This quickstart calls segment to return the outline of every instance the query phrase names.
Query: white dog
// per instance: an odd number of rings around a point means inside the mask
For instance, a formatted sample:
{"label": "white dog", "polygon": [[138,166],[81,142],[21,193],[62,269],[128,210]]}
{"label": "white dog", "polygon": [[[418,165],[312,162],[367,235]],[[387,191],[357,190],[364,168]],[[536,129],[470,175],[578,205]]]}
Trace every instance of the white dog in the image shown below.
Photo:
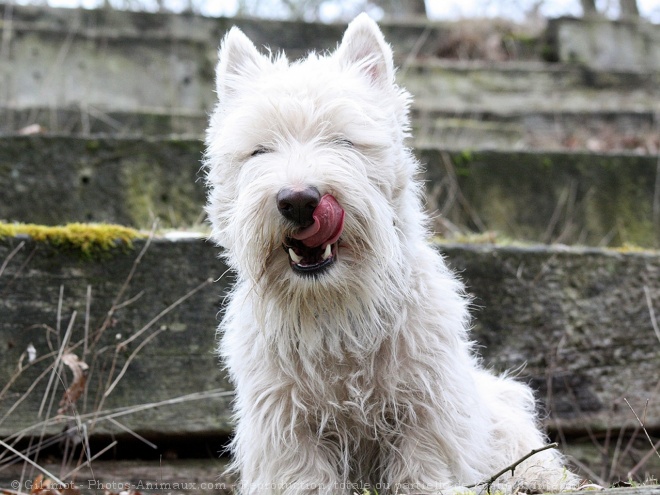
{"label": "white dog", "polygon": [[[423,211],[417,161],[404,143],[409,131],[409,94],[395,84],[392,54],[376,24],[363,13],[350,24],[337,51],[327,55],[314,55],[290,64],[284,56],[263,56],[240,30],[233,28],[222,42],[217,70],[218,104],[208,128],[206,161],[212,238],[225,248],[224,256],[238,278],[220,328],[220,351],[236,389],[236,430],[232,445],[233,463],[243,493],[350,493],[371,487],[382,493],[434,493],[443,489],[480,483],[545,443],[538,428],[533,394],[525,385],[483,370],[474,354],[468,334],[469,316],[462,286],[427,241],[426,218]],[[574,484],[575,477],[566,471],[556,450],[543,450],[500,479],[508,487],[521,484],[539,489],[556,489]]]}

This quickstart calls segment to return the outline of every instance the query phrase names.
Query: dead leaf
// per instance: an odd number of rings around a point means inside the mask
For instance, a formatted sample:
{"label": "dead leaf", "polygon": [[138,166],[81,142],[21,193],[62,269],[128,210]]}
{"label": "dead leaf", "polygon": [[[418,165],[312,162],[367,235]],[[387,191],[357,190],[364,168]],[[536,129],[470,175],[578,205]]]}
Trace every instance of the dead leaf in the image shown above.
{"label": "dead leaf", "polygon": [[72,482],[62,486],[48,478],[44,478],[40,473],[34,480],[30,491],[30,495],[80,495],[81,491]]}
{"label": "dead leaf", "polygon": [[71,353],[67,353],[62,356],[62,362],[69,367],[73,374],[73,382],[64,393],[59,405],[58,414],[65,414],[69,408],[71,408],[83,393],[85,388],[89,367],[85,362],[80,360],[77,355]]}

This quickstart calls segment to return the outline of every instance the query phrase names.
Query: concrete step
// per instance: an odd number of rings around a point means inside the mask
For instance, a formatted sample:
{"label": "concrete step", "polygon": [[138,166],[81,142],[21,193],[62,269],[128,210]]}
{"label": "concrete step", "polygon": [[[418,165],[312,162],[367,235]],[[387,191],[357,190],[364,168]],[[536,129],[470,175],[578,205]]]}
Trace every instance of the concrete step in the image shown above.
{"label": "concrete step", "polygon": [[[660,125],[658,114],[652,111],[627,111],[543,112],[535,111],[494,113],[486,111],[459,112],[429,109],[413,104],[412,112],[413,142],[416,147],[451,147],[457,149],[548,150],[587,150],[596,152],[616,152],[629,151],[652,154],[660,151]],[[130,112],[105,112],[93,107],[77,106],[57,109],[43,108],[0,108],[0,135],[61,134],[89,137],[105,133],[120,137],[181,135],[203,137],[208,121],[207,112],[179,111],[147,108]]]}
{"label": "concrete step", "polygon": [[656,113],[651,111],[554,111],[544,112],[531,110],[520,112],[495,113],[484,111],[461,113],[439,110],[433,111],[416,105],[413,109],[413,128],[415,147],[445,147],[476,150],[487,149],[516,150],[618,152],[629,152],[655,154],[660,150],[660,122]]}
{"label": "concrete step", "polygon": [[549,20],[546,34],[547,46],[553,52],[552,57],[558,60],[569,61],[594,68],[644,71],[649,69],[660,70],[660,26],[640,19],[626,18],[613,22],[601,16],[594,16],[588,22],[575,18],[567,17]]}
{"label": "concrete step", "polygon": [[[418,148],[416,152],[425,167],[428,207],[435,219],[435,230],[444,235],[494,231],[506,237],[537,242],[555,242],[605,246],[631,244],[650,247],[660,244],[660,223],[656,194],[657,157],[640,155],[545,152],[445,150],[435,148]],[[0,138],[0,220],[54,225],[69,222],[109,222],[149,229],[157,216],[164,227],[187,228],[202,223],[205,191],[199,174],[203,147],[201,141],[189,139],[129,139],[29,136]]]}
{"label": "concrete step", "polygon": [[[84,495],[92,495],[102,490],[112,493],[121,493],[116,490],[134,490],[146,495],[158,495],[164,493],[175,495],[231,495],[237,493],[236,481],[221,475],[227,464],[215,459],[178,460],[165,458],[161,460],[143,460],[117,461],[97,460],[92,463],[92,469],[84,466],[70,480],[62,481],[79,490]],[[16,465],[0,472],[0,487],[10,487],[15,483],[28,489],[38,486],[34,481],[38,471],[31,466]],[[619,486],[611,488],[598,489],[601,495],[660,495],[660,487],[654,483],[645,484],[631,483],[623,488]],[[75,462],[66,466],[50,461],[43,463],[44,468],[63,477],[67,470],[75,468]],[[591,484],[592,490],[598,488]],[[356,489],[351,493],[360,493]],[[27,477],[26,472],[33,476]],[[360,488],[356,483],[355,488]]]}
{"label": "concrete step", "polygon": [[[227,466],[227,460],[218,458],[219,445],[208,444],[201,441],[194,445],[199,451],[196,459],[177,459],[172,457],[175,453],[166,442],[159,442],[157,449],[150,449],[154,452],[147,460],[143,457],[138,459],[120,460],[97,459],[92,462],[90,467],[84,465],[69,477],[65,475],[85,462],[77,459],[71,459],[68,463],[56,462],[51,458],[40,462],[41,466],[48,471],[84,495],[94,495],[98,493],[118,494],[124,491],[128,493],[135,492],[145,495],[159,495],[165,493],[173,495],[185,494],[196,495],[231,495],[237,493],[230,478],[221,475]],[[35,483],[39,471],[26,463],[17,463],[0,469],[0,489],[8,489],[14,486],[23,487],[22,493],[28,493],[33,486],[36,490],[39,485]],[[108,441],[92,448],[92,454],[96,453],[112,443]],[[649,493],[632,493],[626,495],[659,495],[650,491]]]}
{"label": "concrete step", "polygon": [[[188,112],[208,112],[215,102],[213,78],[218,42],[231,25],[237,24],[260,46],[268,45],[274,50],[285,49],[293,59],[310,50],[334,49],[346,26],[336,25],[264,21],[252,19],[212,19],[199,16],[38,8],[13,6],[3,15],[6,20],[0,27],[9,62],[0,72],[0,104],[18,111],[40,108],[64,109],[75,105],[101,113],[132,112],[142,108],[166,109],[176,115]],[[452,39],[461,44],[498,28],[482,25],[469,34],[462,23],[392,24],[386,22],[381,25],[397,56],[399,82],[415,96],[420,108],[461,113],[479,112],[576,111],[659,111],[658,68],[653,64],[630,68],[616,66],[612,71],[602,64],[595,69],[583,64],[547,63],[531,60],[439,60],[443,44]],[[537,34],[529,43],[543,45],[542,36]]]}
{"label": "concrete step", "polygon": [[[138,239],[85,253],[62,241],[56,246],[48,243],[47,234],[39,243],[25,236],[0,238],[0,339],[7,344],[0,347],[0,383],[7,384],[0,401],[0,436],[8,442],[33,437],[60,438],[71,411],[56,414],[64,390],[72,384],[72,373],[67,364],[49,387],[52,367],[58,355],[71,353],[89,365],[86,391],[76,399],[76,413],[91,438],[102,440],[113,434],[121,442],[135,441],[134,433],[167,446],[178,440],[191,445],[220,443],[231,431],[230,413],[231,389],[213,353],[218,315],[233,279],[217,256],[219,250],[202,240]],[[654,252],[482,245],[437,245],[453,269],[460,273],[474,299],[474,336],[485,365],[497,371],[516,369],[521,380],[531,383],[550,414],[544,420],[553,435],[559,435],[584,458],[585,437],[594,450],[603,438],[614,438],[626,427],[630,435],[637,421],[622,399],[626,399],[640,416],[645,414],[648,431],[660,430],[660,404],[657,387],[660,340],[653,327],[654,310],[660,306],[660,256]]]}
{"label": "concrete step", "polygon": [[429,111],[450,111],[458,113],[485,112],[521,114],[539,112],[597,112],[614,111],[637,112],[660,111],[658,76],[658,71],[639,72],[627,71],[598,71],[575,65],[534,62],[502,62],[497,64],[480,61],[425,60],[412,62],[399,71],[398,80],[415,97],[416,105]]}
{"label": "concrete step", "polygon": [[208,124],[208,113],[200,111],[188,111],[183,109],[144,108],[131,111],[104,111],[92,106],[71,105],[65,108],[32,107],[28,108],[0,107],[0,135],[50,134],[80,136],[109,135],[120,137],[151,136],[184,135],[202,137]]}
{"label": "concrete step", "polygon": [[[208,113],[215,103],[214,86],[215,49],[206,55],[189,53],[182,47],[159,43],[144,47],[145,53],[121,45],[113,53],[108,46],[98,53],[90,48],[79,53],[70,48],[63,63],[54,67],[50,61],[56,57],[55,53],[40,53],[53,45],[38,41],[38,48],[25,47],[17,52],[16,57],[28,50],[48,59],[44,60],[26,55],[25,68],[16,65],[5,77],[9,94],[1,95],[0,102],[10,111],[22,113],[39,108],[56,109],[79,108],[90,115],[137,112],[142,108],[165,110],[175,115],[192,112]],[[532,62],[501,62],[497,64],[478,61],[461,62],[435,59],[409,61],[397,73],[398,82],[412,94],[417,108],[433,112],[516,114],[547,112],[660,112],[658,72],[610,72],[589,70],[578,66]],[[159,61],[145,66],[139,55]],[[5,116],[2,121],[11,123],[11,118]],[[36,66],[44,69],[31,70]]]}
{"label": "concrete step", "polygon": [[657,157],[628,154],[612,155],[608,154],[548,152],[467,151],[450,153],[436,148],[417,149],[417,154],[426,166],[427,202],[430,210],[436,213],[436,231],[451,233],[454,226],[482,232],[491,230],[512,238],[547,243],[565,243],[597,246],[622,245],[657,246],[660,240],[660,220],[656,197]]}
{"label": "concrete step", "polygon": [[50,225],[69,222],[108,222],[148,228],[156,217],[161,218],[165,227],[188,227],[203,221],[204,189],[197,172],[201,168],[202,144],[198,139],[143,139],[85,138],[30,136],[26,137],[0,138],[0,184],[8,189],[0,200],[0,218],[5,220],[46,224]]}

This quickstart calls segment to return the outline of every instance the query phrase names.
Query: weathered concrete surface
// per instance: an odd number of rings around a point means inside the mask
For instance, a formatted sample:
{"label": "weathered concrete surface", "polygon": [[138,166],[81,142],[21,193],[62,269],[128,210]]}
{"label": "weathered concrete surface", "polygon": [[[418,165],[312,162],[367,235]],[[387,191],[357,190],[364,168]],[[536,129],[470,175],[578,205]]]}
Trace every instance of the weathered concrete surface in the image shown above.
{"label": "weathered concrete surface", "polygon": [[[52,363],[75,313],[75,319],[67,348],[90,365],[86,398],[78,400],[77,410],[86,420],[92,434],[121,433],[107,418],[107,414],[135,405],[153,403],[201,392],[217,391],[209,398],[152,408],[133,414],[119,414],[115,420],[143,435],[155,437],[225,433],[229,431],[228,405],[232,396],[216,392],[230,389],[214,354],[214,332],[217,325],[216,316],[231,277],[226,277],[214,284],[206,281],[218,279],[227,269],[216,258],[217,250],[201,241],[189,242],[160,241],[151,243],[126,291],[121,290],[144,243],[138,242],[134,250],[118,249],[96,259],[83,258],[78,252],[56,250],[45,244],[27,242],[7,266],[0,280],[0,332],[4,343],[0,348],[0,383],[4,386],[15,373],[30,342],[34,345],[37,358],[45,359],[29,366],[27,356],[23,357],[24,372],[0,400],[0,437],[10,436],[55,414],[63,392],[61,380],[53,382],[54,406],[49,410],[47,401],[41,418],[37,416],[50,374],[39,377]],[[124,377],[104,401],[94,427],[94,418],[84,415],[96,411],[101,397],[128,361],[129,366]],[[7,260],[10,251],[20,244],[21,239],[1,240],[0,259]],[[38,379],[37,387],[18,408],[5,418],[7,412]],[[67,422],[55,421],[45,430],[49,435],[61,431]],[[117,345],[148,327],[139,338],[121,348]],[[115,310],[104,325],[105,320],[115,301],[119,306],[136,297],[135,301]],[[158,320],[158,315],[186,295],[190,296]],[[131,359],[131,354],[156,331],[157,335]],[[60,377],[69,386],[72,374],[65,366]],[[86,356],[83,345],[86,325],[88,335]],[[88,286],[92,292],[87,318]],[[38,428],[26,433],[31,436],[40,434]],[[205,290],[188,295],[202,284]],[[61,293],[61,311],[57,316]]]}
{"label": "weathered concrete surface", "polygon": [[[486,365],[499,371],[526,366],[518,373],[521,379],[533,385],[549,413],[546,423],[554,434],[560,432],[569,439],[591,432],[595,439],[624,427],[633,429],[637,420],[622,400],[627,399],[640,417],[646,406],[646,427],[652,433],[660,430],[660,404],[658,374],[660,363],[660,341],[653,331],[645,290],[655,310],[660,306],[660,255],[652,253],[565,249],[441,245],[451,267],[460,273],[474,299],[474,336]],[[98,344],[89,344],[85,360],[92,368],[86,402],[81,397],[77,403],[81,415],[93,411],[98,400],[97,390],[109,387],[113,355],[117,357],[112,378],[129,362],[122,379],[102,406],[103,411],[155,402],[196,392],[230,390],[213,354],[215,326],[230,279],[222,276],[226,267],[216,259],[217,249],[202,241],[179,241],[155,240],[148,249],[118,304],[140,297],[116,310]],[[144,243],[137,242],[133,251],[119,250],[99,259],[85,259],[72,252],[57,252],[45,245],[28,242],[9,260],[9,254],[20,245],[21,239],[6,239],[0,242],[0,260],[8,261],[0,279],[0,355],[0,383],[7,383],[21,361],[25,369],[0,400],[0,437],[6,437],[39,423],[37,415],[48,380],[49,369],[73,314],[77,312],[69,343],[79,345],[71,351],[82,358],[88,285],[91,291],[88,343],[92,342]],[[120,416],[116,419],[139,434],[157,440],[215,438],[230,431],[229,396],[216,395],[211,398],[158,407]],[[117,349],[117,345],[139,332],[160,313],[201,284],[205,286],[155,322],[135,340]],[[101,412],[91,434],[121,433]],[[54,406],[49,416],[53,416],[64,387],[56,380],[53,386]],[[39,360],[29,365],[24,354],[32,342]],[[21,404],[7,416],[7,412],[42,374],[41,378]],[[49,436],[63,429],[62,421],[45,428]],[[61,377],[69,384],[71,373],[65,367]],[[59,330],[57,325],[60,290],[62,294]],[[155,332],[160,332],[147,345],[140,345]],[[205,284],[207,278],[221,279],[213,284]],[[29,430],[26,435],[38,435],[38,428]]]}
{"label": "weathered concrete surface", "polygon": [[463,149],[538,150],[549,151],[569,150],[573,151],[588,150],[592,152],[615,152],[630,151],[654,154],[660,149],[660,137],[656,113],[652,111],[539,111],[531,109],[517,112],[455,112],[429,109],[415,105],[413,109],[413,143],[418,148],[441,147]]}
{"label": "weathered concrete surface", "polygon": [[198,173],[201,166],[202,144],[197,140],[170,139],[166,140],[146,139],[82,139],[61,137],[0,138],[0,188],[3,192],[0,201],[0,219],[50,225],[77,221],[117,223],[148,228],[156,217],[160,218],[165,226],[183,227],[198,223],[202,217],[205,195]]}
{"label": "weathered concrete surface", "polygon": [[[80,105],[84,113],[89,106],[99,112],[134,111],[148,107],[205,112],[210,110],[215,101],[213,75],[219,41],[231,25],[237,24],[260,46],[268,45],[275,51],[283,49],[294,59],[309,50],[321,51],[335,48],[346,26],[218,18],[212,19],[199,16],[135,13],[100,10],[47,9],[15,6],[0,25],[4,42],[0,70],[0,104],[16,111],[40,107],[65,108],[70,105]],[[400,69],[399,82],[410,90],[424,107],[454,111],[503,111],[535,108],[545,110],[610,109],[645,110],[658,109],[657,69],[649,65],[643,73],[612,73],[572,66],[526,62],[441,62],[433,58],[442,44],[453,38],[461,39],[461,25],[448,23],[412,24],[385,24],[381,26],[388,41],[392,43]]]}
{"label": "weathered concrete surface", "polygon": [[102,111],[94,107],[75,104],[64,108],[55,108],[39,107],[18,109],[13,107],[0,107],[0,135],[23,135],[27,133],[38,134],[81,135],[86,136],[102,134],[109,134],[118,137],[181,135],[197,136],[201,138],[208,124],[208,113],[201,111],[188,111],[184,109],[161,109],[153,108],[131,111]]}
{"label": "weathered concrete surface", "polygon": [[154,39],[146,36],[135,39],[109,36],[97,37],[72,32],[29,32],[13,34],[10,38],[9,61],[3,61],[2,101],[17,108],[45,106],[91,105],[103,109],[134,109],[142,107],[185,108],[201,110],[212,107],[214,99],[210,84],[213,70],[212,59],[213,47],[197,44],[193,41],[180,42],[176,39]]}
{"label": "weathered concrete surface", "polygon": [[[248,35],[258,47],[269,46],[273,52],[284,50],[295,59],[311,50],[320,51],[334,49],[345,31],[345,24],[307,23],[296,21],[276,21],[251,18],[212,18],[186,13],[176,14],[133,12],[109,9],[66,9],[18,6],[14,6],[11,15],[3,17],[11,21],[11,25],[4,24],[3,28],[17,34],[31,31],[45,33],[67,33],[102,39],[114,38],[141,39],[176,39],[182,42],[191,41],[206,44],[216,50],[221,39],[231,26],[236,25]],[[394,45],[400,57],[405,57],[411,53],[424,56],[432,55],[437,49],[441,40],[453,32],[454,25],[450,23],[408,23],[404,22],[390,23],[386,21],[381,24],[384,32]]]}
{"label": "weathered concrete surface", "polygon": [[548,34],[551,46],[560,61],[581,64],[595,69],[639,71],[660,70],[660,26],[636,19],[612,21],[604,18],[581,19],[565,17],[549,21]]}
{"label": "weathered concrete surface", "polygon": [[[655,112],[651,110],[641,111],[538,111],[531,109],[519,112],[496,112],[480,111],[460,112],[426,108],[413,103],[412,113],[413,143],[415,147],[434,147],[464,149],[584,150],[603,152],[633,151],[637,153],[655,154],[660,147],[659,123]],[[145,109],[133,112],[101,111],[93,107],[76,106],[64,108],[36,108],[18,109],[0,106],[0,135],[55,134],[86,136],[105,134],[121,137],[184,135],[201,139],[208,124],[208,113],[199,111]]]}
{"label": "weathered concrete surface", "polygon": [[[210,111],[215,103],[213,72],[215,64],[215,50],[205,59],[205,55],[193,53],[192,48],[176,44],[172,41],[114,40],[96,48],[96,42],[73,44],[61,62],[54,66],[52,61],[58,59],[56,51],[61,44],[54,40],[34,40],[33,46],[16,48],[16,56],[27,65],[6,64],[8,74],[0,98],[6,108],[0,118],[5,129],[13,121],[10,112],[24,112],[36,108],[79,108],[82,113],[102,116],[106,113],[140,111],[151,107],[177,113]],[[616,73],[600,72],[579,67],[528,62],[491,63],[426,60],[407,63],[397,74],[398,82],[414,96],[417,108],[462,113],[478,112],[571,111],[659,111],[657,73]]]}
{"label": "weathered concrete surface", "polygon": [[654,211],[657,158],[653,156],[621,155],[600,155],[588,153],[539,153],[529,152],[467,151],[451,154],[435,149],[421,149],[416,152],[426,167],[428,209],[441,213],[440,224],[446,219],[457,225],[466,225],[479,230],[493,230],[514,238],[533,241],[574,243],[590,245],[621,245],[629,243],[645,246],[657,246],[660,242],[660,219]]}
{"label": "weathered concrete surface", "polygon": [[[484,358],[498,370],[526,365],[522,373],[532,375],[558,426],[566,430],[582,428],[585,420],[597,429],[606,429],[616,418],[623,423],[631,418],[618,401],[625,397],[639,402],[652,397],[658,384],[657,367],[660,363],[660,338],[654,333],[643,287],[647,287],[653,304],[658,304],[660,284],[660,264],[657,254],[590,250],[538,248],[493,248],[489,246],[443,246],[450,265],[461,273],[475,299],[476,315],[475,328],[477,341],[482,345]],[[631,379],[639,379],[642,383],[621,384]],[[660,416],[649,411],[648,418]]]}
{"label": "weathered concrete surface", "polygon": [[398,80],[415,98],[416,105],[427,110],[452,111],[462,113],[478,112],[517,113],[545,111],[549,112],[604,111],[660,111],[658,100],[660,93],[657,71],[637,72],[616,72],[600,71],[569,64],[552,64],[537,62],[512,62],[495,64],[478,61],[463,61],[426,60],[414,61],[399,71]]}
{"label": "weathered concrete surface", "polygon": [[[590,245],[619,245],[627,243],[650,247],[660,245],[660,222],[653,210],[658,159],[652,156],[482,151],[469,150],[444,152],[434,148],[416,150],[426,169],[428,208],[434,215],[440,214],[437,230],[444,233],[447,220],[462,227],[479,231],[493,230],[514,238],[546,242],[577,242]],[[109,222],[148,228],[158,216],[163,226],[184,227],[202,222],[205,199],[204,185],[199,173],[203,147],[201,141],[186,139],[96,139],[33,136],[0,138],[0,220],[53,224],[80,221]]]}
{"label": "weathered concrete surface", "polygon": [[[220,40],[232,25],[238,25],[259,47],[268,46],[275,52],[285,50],[291,58],[297,58],[311,50],[321,51],[333,49],[341,39],[345,26],[281,21],[262,21],[250,19],[207,18],[189,15],[155,14],[101,10],[56,9],[1,6],[0,13],[4,52],[0,74],[0,103],[18,108],[49,106],[65,107],[72,104],[92,105],[102,110],[134,110],[141,107],[182,108],[201,111],[210,109],[214,101],[213,78],[216,53]],[[396,46],[395,50],[400,61],[408,57],[432,55],[443,38],[450,36],[453,29],[452,24],[381,24],[387,38]]]}

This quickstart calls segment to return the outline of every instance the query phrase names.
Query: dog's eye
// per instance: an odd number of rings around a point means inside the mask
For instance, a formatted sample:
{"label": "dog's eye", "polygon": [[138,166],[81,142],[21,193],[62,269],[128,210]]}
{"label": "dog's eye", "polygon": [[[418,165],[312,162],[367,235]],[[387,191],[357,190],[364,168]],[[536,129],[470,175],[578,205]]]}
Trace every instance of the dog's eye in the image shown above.
{"label": "dog's eye", "polygon": [[253,157],[263,154],[271,152],[272,150],[266,147],[262,146],[257,146],[253,151],[250,156]]}
{"label": "dog's eye", "polygon": [[354,143],[348,139],[344,138],[338,138],[334,140],[335,144],[345,147],[354,147]]}

